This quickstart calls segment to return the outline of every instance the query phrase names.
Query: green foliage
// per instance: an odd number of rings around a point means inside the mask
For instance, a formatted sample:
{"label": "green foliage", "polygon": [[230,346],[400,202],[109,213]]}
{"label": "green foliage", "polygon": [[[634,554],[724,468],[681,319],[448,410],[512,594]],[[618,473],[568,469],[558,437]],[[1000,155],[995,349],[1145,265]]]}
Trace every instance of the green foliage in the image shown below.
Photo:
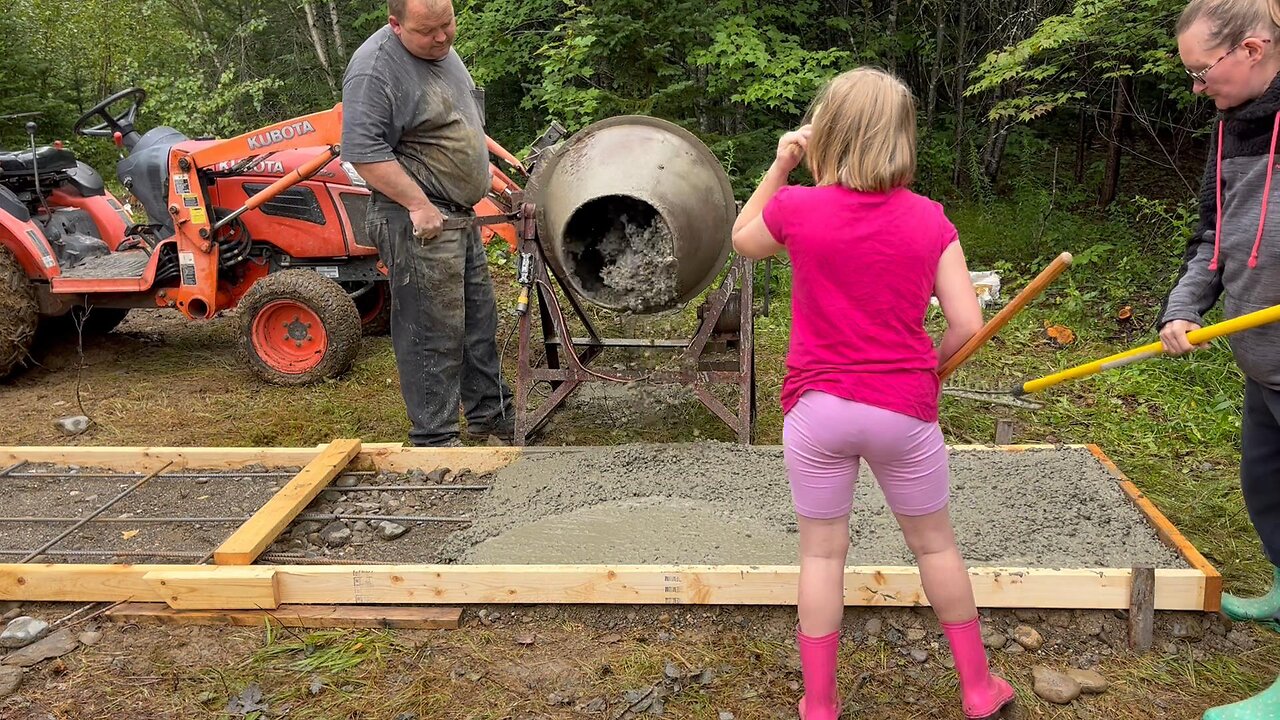
{"label": "green foliage", "polygon": [[1029,37],[987,57],[975,72],[967,93],[975,94],[1014,86],[1018,93],[995,104],[990,114],[993,119],[1011,119],[1021,122],[1031,122],[1059,108],[1108,97],[1112,81],[1123,76],[1147,80],[1159,94],[1187,106],[1192,101],[1172,35],[1174,21],[1186,3],[1182,0],[1076,0],[1070,12],[1046,18]]}

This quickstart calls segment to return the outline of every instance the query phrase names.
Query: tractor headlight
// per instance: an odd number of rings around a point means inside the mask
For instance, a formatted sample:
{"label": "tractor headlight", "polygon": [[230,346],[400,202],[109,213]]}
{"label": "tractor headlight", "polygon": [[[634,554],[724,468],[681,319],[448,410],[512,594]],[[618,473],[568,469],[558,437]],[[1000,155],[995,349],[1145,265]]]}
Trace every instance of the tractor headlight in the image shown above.
{"label": "tractor headlight", "polygon": [[363,179],[350,162],[342,161],[341,166],[344,171],[349,177],[353,185],[363,187],[367,186],[367,182]]}

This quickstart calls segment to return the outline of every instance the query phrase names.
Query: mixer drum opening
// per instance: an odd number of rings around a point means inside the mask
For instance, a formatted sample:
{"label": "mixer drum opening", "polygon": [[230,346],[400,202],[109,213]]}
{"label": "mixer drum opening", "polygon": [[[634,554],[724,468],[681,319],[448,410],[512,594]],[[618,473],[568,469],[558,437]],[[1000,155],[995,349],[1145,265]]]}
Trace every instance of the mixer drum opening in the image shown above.
{"label": "mixer drum opening", "polygon": [[633,312],[667,308],[679,298],[678,279],[674,237],[667,223],[652,205],[633,197],[621,195],[607,195],[586,202],[573,213],[565,227],[564,236],[565,264],[575,283],[588,300],[605,306],[624,307]]}

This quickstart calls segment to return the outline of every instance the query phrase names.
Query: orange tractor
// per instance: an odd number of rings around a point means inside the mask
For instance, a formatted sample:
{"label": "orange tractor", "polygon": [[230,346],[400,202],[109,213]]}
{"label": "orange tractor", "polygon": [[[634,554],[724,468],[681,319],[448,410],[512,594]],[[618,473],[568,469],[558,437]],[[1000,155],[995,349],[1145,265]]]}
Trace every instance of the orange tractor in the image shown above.
{"label": "orange tractor", "polygon": [[[340,160],[341,107],[287,120],[227,140],[191,139],[170,127],[156,127],[140,135],[134,126],[145,92],[137,87],[108,97],[75,122],[76,135],[112,138],[126,153],[117,165],[117,178],[144,207],[149,222],[136,224],[96,171],[60,145],[36,147],[34,123],[27,123],[31,150],[0,153],[0,378],[24,362],[40,320],[74,313],[84,331],[109,332],[133,308],[173,308],[192,320],[208,319],[233,308],[238,310],[243,346],[251,367],[262,379],[279,384],[301,384],[339,375],[354,362],[363,334],[385,331],[390,311],[386,272],[365,235],[364,220],[369,191],[353,168]],[[476,206],[477,215],[508,214],[517,185],[494,164],[491,193]],[[486,243],[500,236],[514,249],[517,235],[511,224],[483,226]],[[521,171],[521,163],[490,139],[489,150],[495,161]]]}

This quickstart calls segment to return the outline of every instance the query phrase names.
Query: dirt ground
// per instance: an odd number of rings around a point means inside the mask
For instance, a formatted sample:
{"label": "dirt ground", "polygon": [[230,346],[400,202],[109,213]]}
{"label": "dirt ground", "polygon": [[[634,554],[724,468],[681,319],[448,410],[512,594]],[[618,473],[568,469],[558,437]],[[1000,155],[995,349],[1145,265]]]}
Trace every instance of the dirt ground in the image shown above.
{"label": "dirt ground", "polygon": [[[0,700],[0,720],[105,718],[357,718],[371,720],[589,718],[793,718],[800,680],[793,644],[793,608],[539,607],[468,607],[460,631],[306,631],[102,625],[94,644],[28,669],[18,692]],[[134,313],[115,334],[86,341],[81,373],[75,342],[46,338],[35,354],[39,365],[0,383],[0,444],[192,445],[313,444],[342,435],[372,441],[403,441],[406,425],[387,339],[368,340],[350,377],[307,389],[266,388],[254,380],[237,354],[234,317],[191,324],[163,312]],[[1022,717],[1064,719],[1197,718],[1206,707],[1246,696],[1268,684],[1280,667],[1280,644],[1272,633],[1196,614],[1161,614],[1154,652],[1134,657],[1125,650],[1122,614],[997,612],[985,624],[1005,636],[1004,648],[991,650],[997,667],[1018,687]],[[961,718],[945,647],[928,611],[851,610],[846,617],[840,678],[847,718]],[[1093,667],[1109,680],[1108,691],[1059,707],[1041,700],[1031,691],[1033,666]],[[658,441],[696,426],[704,438],[721,432],[691,404],[668,404],[640,439]],[[604,431],[590,425],[590,409],[565,415],[557,443],[602,443],[625,431],[594,415]],[[64,415],[79,414],[81,405],[95,423],[85,435],[68,439],[52,423]],[[1007,640],[1019,624],[1034,628],[1045,642],[1037,651]],[[77,609],[74,604],[22,607],[26,613],[52,621]]]}

